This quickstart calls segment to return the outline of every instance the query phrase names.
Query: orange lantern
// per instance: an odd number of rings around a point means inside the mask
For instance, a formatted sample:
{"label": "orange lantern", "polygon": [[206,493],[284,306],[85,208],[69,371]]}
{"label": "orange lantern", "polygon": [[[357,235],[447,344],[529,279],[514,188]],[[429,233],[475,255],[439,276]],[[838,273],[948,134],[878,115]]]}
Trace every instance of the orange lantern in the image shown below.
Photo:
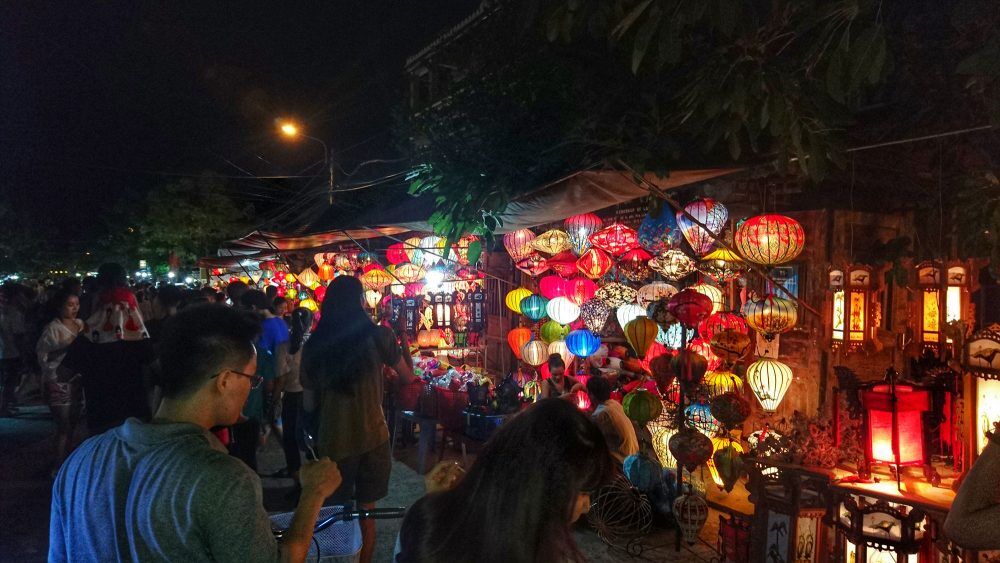
{"label": "orange lantern", "polygon": [[765,340],[770,341],[774,339],[775,335],[791,330],[797,324],[797,308],[793,301],[769,295],[761,299],[749,300],[743,305],[742,312],[748,325],[755,330],[761,333]]}
{"label": "orange lantern", "polygon": [[438,346],[440,339],[440,331],[435,329],[430,330],[422,330],[417,333],[417,345],[421,348],[429,348]]}
{"label": "orange lantern", "polygon": [[873,298],[873,276],[871,268],[861,265],[853,265],[848,268],[846,276],[844,270],[836,269],[830,271],[829,277],[832,294],[831,307],[831,344],[834,349],[845,348],[849,351],[858,350],[873,339],[874,329],[879,323],[878,303]]}
{"label": "orange lantern", "polygon": [[598,279],[604,276],[613,267],[614,263],[613,259],[603,250],[595,248],[591,248],[585,252],[576,262],[576,266],[579,271],[589,278],[594,279]]}
{"label": "orange lantern", "polygon": [[393,272],[398,280],[404,284],[417,282],[424,277],[425,271],[422,267],[409,262],[398,264]]}
{"label": "orange lantern", "polygon": [[515,355],[519,360],[522,359],[522,351],[524,347],[532,338],[532,334],[530,329],[523,327],[519,327],[508,332],[507,339],[509,345]]}
{"label": "orange lantern", "polygon": [[531,244],[536,235],[529,229],[521,229],[504,235],[503,242],[505,248],[515,263],[520,262],[529,256],[534,250]]}
{"label": "orange lantern", "polygon": [[614,256],[620,256],[632,249],[638,247],[638,234],[635,230],[620,223],[616,223],[597,232],[590,237],[590,241],[592,245],[605,251]]}
{"label": "orange lantern", "polygon": [[321,281],[327,282],[331,280],[335,277],[335,270],[333,266],[327,262],[324,262],[318,269],[318,276]]}
{"label": "orange lantern", "polygon": [[766,214],[749,218],[738,227],[734,235],[734,245],[746,260],[766,266],[772,266],[788,262],[796,258],[804,248],[805,237],[803,228],[796,220],[782,215]]}

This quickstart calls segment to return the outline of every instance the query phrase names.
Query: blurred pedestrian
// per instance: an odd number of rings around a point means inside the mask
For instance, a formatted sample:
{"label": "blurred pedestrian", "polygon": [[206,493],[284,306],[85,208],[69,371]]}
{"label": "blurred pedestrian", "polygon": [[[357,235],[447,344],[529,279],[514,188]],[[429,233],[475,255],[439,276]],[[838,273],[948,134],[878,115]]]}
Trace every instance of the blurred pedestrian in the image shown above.
{"label": "blurred pedestrian", "polygon": [[49,321],[45,326],[36,346],[39,363],[42,369],[43,380],[47,390],[48,403],[56,424],[55,449],[55,457],[52,475],[57,471],[73,446],[75,432],[83,405],[83,397],[81,383],[79,377],[75,376],[67,381],[60,382],[57,371],[72,342],[85,331],[85,323],[77,317],[79,309],[79,297],[62,289],[49,302]]}

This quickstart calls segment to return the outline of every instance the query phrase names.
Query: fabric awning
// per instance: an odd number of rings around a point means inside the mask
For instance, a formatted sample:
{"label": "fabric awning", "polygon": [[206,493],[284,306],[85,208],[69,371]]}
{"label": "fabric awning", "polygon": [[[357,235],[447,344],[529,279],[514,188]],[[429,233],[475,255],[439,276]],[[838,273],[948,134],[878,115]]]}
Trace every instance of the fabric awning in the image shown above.
{"label": "fabric awning", "polygon": [[254,231],[243,237],[224,243],[223,248],[230,248],[234,249],[247,248],[275,251],[301,251],[318,249],[355,240],[370,239],[390,235],[395,235],[406,232],[411,229],[398,226],[383,226],[378,227],[329,231],[304,235],[283,235],[278,233],[259,231]]}

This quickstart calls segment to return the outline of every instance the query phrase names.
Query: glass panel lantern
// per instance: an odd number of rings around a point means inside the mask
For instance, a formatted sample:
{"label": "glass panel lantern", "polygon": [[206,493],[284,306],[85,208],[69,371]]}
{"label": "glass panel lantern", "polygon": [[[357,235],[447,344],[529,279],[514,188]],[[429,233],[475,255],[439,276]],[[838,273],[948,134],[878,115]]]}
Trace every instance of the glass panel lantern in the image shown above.
{"label": "glass panel lantern", "polygon": [[835,349],[858,350],[871,340],[877,321],[876,304],[873,299],[873,275],[870,267],[861,265],[853,265],[845,271],[836,269],[830,271],[830,288],[833,293],[831,301],[831,346]]}
{"label": "glass panel lantern", "polygon": [[973,404],[971,405],[976,416],[974,427],[975,434],[972,445],[977,456],[987,444],[986,432],[995,431],[995,426],[1000,420],[1000,325],[994,324],[975,332],[967,339],[963,356],[963,368],[973,376],[971,379]]}

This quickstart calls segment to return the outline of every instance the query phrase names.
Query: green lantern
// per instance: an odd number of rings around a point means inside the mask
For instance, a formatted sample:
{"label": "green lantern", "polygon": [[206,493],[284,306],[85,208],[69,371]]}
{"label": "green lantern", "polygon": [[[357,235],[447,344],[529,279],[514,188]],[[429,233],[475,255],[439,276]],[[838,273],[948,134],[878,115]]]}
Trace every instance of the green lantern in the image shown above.
{"label": "green lantern", "polygon": [[644,388],[639,387],[626,395],[623,400],[623,408],[626,415],[641,427],[650,421],[659,417],[662,412],[663,407],[659,398]]}
{"label": "green lantern", "polygon": [[564,340],[569,333],[569,326],[560,324],[555,321],[550,320],[542,325],[540,332],[541,339],[547,343],[550,343],[559,340]]}

